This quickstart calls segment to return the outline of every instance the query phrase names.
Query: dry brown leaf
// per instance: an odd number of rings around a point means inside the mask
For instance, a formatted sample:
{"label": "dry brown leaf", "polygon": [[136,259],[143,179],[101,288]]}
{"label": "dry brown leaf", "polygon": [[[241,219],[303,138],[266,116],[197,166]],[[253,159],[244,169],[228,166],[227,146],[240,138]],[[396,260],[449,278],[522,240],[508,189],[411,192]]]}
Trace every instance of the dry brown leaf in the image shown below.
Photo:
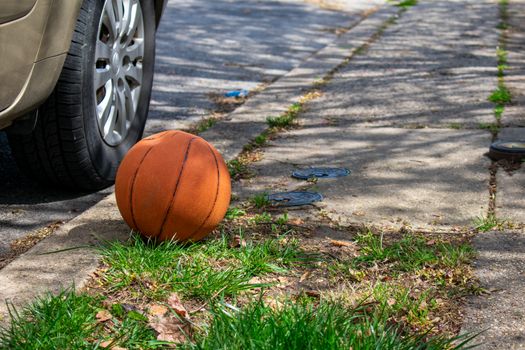
{"label": "dry brown leaf", "polygon": [[426,245],[427,245],[429,246],[437,244],[436,243],[436,241],[432,239],[428,241],[427,240]]}
{"label": "dry brown leaf", "polygon": [[312,290],[309,290],[305,291],[305,293],[306,295],[311,297],[318,298],[320,297],[320,292]]}
{"label": "dry brown leaf", "polygon": [[96,318],[98,322],[102,323],[107,321],[111,319],[113,317],[109,311],[105,310],[101,310],[96,314]]}
{"label": "dry brown leaf", "polygon": [[294,219],[290,219],[289,222],[294,225],[298,225],[299,226],[304,224],[304,220],[303,220],[300,218],[292,218]]}
{"label": "dry brown leaf", "polygon": [[188,313],[186,309],[180,300],[177,294],[176,293],[172,293],[169,297],[167,301],[168,305],[174,310],[177,315],[184,318],[188,318]]}
{"label": "dry brown leaf", "polygon": [[396,300],[392,298],[391,298],[387,300],[387,304],[390,306],[392,306],[396,304]]}
{"label": "dry brown leaf", "polygon": [[100,347],[104,348],[108,348],[112,343],[114,341],[111,341],[107,340],[109,341],[104,341],[100,343]]}
{"label": "dry brown leaf", "polygon": [[170,342],[177,343],[182,343],[186,341],[186,335],[184,334],[189,334],[190,329],[188,324],[175,315],[171,314],[156,316],[149,315],[149,326],[157,332],[157,340]]}
{"label": "dry brown leaf", "polygon": [[235,235],[230,243],[230,248],[233,248],[246,247],[247,244],[245,240],[243,239],[238,235]]}
{"label": "dry brown leaf", "polygon": [[311,274],[311,273],[312,272],[308,271],[304,273],[300,278],[299,282],[302,282],[306,280]]}
{"label": "dry brown leaf", "polygon": [[330,239],[330,244],[331,244],[338,247],[349,247],[353,245],[353,243],[348,241],[334,240]]}
{"label": "dry brown leaf", "polygon": [[153,316],[157,316],[157,315],[161,316],[167,313],[168,311],[167,307],[157,304],[152,304],[148,310],[148,313]]}

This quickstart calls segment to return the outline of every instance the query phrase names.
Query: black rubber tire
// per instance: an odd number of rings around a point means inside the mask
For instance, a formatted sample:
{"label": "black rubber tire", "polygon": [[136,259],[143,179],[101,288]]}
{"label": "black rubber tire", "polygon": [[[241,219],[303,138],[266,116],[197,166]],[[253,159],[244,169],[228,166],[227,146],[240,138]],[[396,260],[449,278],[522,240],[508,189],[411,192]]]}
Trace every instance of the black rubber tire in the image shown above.
{"label": "black rubber tire", "polygon": [[127,136],[119,146],[111,146],[106,143],[100,134],[97,121],[95,101],[93,95],[93,71],[95,55],[95,46],[99,22],[104,4],[104,0],[84,0],[77,22],[71,45],[61,75],[53,92],[46,102],[38,109],[38,118],[36,126],[32,133],[25,135],[8,134],[12,152],[20,169],[30,177],[42,183],[77,190],[97,190],[113,185],[118,166],[126,153],[142,136],[147,117],[152,86],[155,55],[155,12],[152,0],[141,0],[145,28],[142,87],[135,119]]}
{"label": "black rubber tire", "polygon": [[512,141],[497,141],[490,146],[489,155],[491,159],[498,160],[522,161],[525,160],[525,142],[521,141],[514,142]]}

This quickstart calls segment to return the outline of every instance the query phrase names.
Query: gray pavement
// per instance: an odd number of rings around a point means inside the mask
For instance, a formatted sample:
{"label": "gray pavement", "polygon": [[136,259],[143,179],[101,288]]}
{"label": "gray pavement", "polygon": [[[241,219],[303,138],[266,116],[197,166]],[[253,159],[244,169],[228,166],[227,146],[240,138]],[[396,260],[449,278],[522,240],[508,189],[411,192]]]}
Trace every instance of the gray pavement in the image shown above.
{"label": "gray pavement", "polygon": [[[351,27],[361,20],[363,12],[382,4],[383,0],[358,0],[346,4],[343,11],[332,11],[324,9],[314,2],[308,4],[301,0],[290,0],[260,1],[256,0],[236,1],[179,0],[170,2],[158,33],[156,74],[149,118],[146,133],[150,134],[165,129],[185,128],[207,115],[216,108],[208,94],[213,93],[221,94],[231,89],[242,88],[252,89],[260,84],[272,81],[282,76],[310,56],[337,38],[336,29]],[[68,221],[96,203],[110,193],[111,189],[92,194],[77,194],[51,189],[45,189],[20,175],[10,154],[4,134],[0,133],[0,262],[9,252],[12,241],[58,221]]]}

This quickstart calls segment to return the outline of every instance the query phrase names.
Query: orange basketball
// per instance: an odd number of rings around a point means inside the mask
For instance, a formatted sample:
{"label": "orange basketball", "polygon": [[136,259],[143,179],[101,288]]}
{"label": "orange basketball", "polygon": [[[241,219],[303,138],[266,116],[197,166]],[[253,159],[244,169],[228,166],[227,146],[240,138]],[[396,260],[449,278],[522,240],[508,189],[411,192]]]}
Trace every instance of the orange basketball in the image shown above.
{"label": "orange basketball", "polygon": [[134,145],[120,164],[116,177],[115,192],[118,207],[122,216],[130,227],[146,236],[162,240],[195,241],[202,239],[214,229],[223,218],[229,205],[231,192],[231,185],[229,173],[226,165],[218,151],[203,139],[194,135],[179,131],[166,131],[146,138]]}

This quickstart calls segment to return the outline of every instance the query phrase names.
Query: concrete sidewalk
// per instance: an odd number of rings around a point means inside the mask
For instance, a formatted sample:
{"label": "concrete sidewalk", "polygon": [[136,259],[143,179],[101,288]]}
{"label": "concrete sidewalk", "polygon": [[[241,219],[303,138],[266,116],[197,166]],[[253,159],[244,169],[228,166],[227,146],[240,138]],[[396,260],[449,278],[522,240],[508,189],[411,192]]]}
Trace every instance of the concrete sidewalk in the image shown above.
{"label": "concrete sidewalk", "polygon": [[[491,161],[485,156],[492,141],[492,133],[479,127],[481,123],[495,123],[494,105],[486,100],[497,86],[497,59],[499,10],[496,1],[482,0],[432,1],[419,1],[386,30],[367,52],[353,58],[323,91],[322,97],[306,105],[306,112],[301,115],[301,127],[276,137],[263,151],[262,161],[252,164],[257,177],[237,184],[236,191],[242,199],[257,193],[292,190],[309,186],[325,196],[324,202],[315,205],[322,211],[294,212],[300,215],[323,215],[343,224],[358,223],[446,232],[455,235],[459,228],[468,229],[476,217],[486,215],[490,201],[489,185]],[[525,235],[521,232],[509,231],[478,235],[473,244],[480,251],[475,271],[482,284],[492,294],[471,298],[468,303],[463,332],[485,332],[476,339],[483,345],[479,349],[525,349],[525,284],[523,280],[525,261]],[[504,114],[503,124],[510,128],[502,130],[499,136],[504,139],[524,139],[525,133],[523,129],[525,65],[523,2],[510,2],[510,11],[515,25],[509,35],[509,66],[508,85],[516,97],[515,102]],[[510,174],[500,168],[497,174],[496,214],[501,218],[509,218],[518,226],[525,222],[525,172],[521,169]],[[313,166],[331,166],[346,167],[353,171],[349,177],[333,180],[320,180],[314,185],[290,178],[291,170]]]}

